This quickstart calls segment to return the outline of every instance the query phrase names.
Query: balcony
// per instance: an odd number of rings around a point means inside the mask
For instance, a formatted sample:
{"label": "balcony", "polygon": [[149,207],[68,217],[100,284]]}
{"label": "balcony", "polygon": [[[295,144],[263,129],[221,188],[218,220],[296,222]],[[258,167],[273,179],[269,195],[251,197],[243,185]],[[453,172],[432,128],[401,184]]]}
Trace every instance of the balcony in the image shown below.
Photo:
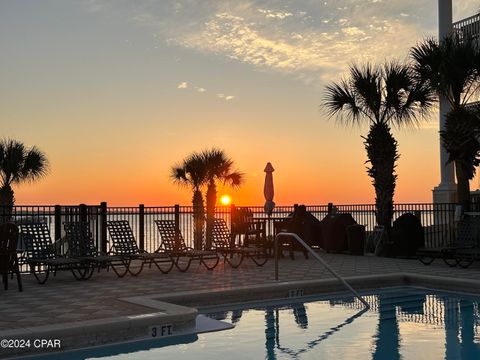
{"label": "balcony", "polygon": [[480,14],[476,14],[469,17],[461,20],[457,22],[453,23],[453,27],[454,31],[459,33],[461,37],[467,35],[467,36],[480,37]]}

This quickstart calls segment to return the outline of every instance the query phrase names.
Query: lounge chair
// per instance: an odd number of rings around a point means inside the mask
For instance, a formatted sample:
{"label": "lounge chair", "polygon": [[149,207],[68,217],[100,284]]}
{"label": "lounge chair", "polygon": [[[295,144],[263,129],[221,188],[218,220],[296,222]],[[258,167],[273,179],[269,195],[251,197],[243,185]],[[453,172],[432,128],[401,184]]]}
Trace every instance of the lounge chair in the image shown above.
{"label": "lounge chair", "polygon": [[[473,256],[475,254],[471,251],[478,246],[477,241],[480,224],[480,218],[472,216],[465,215],[463,219],[458,222],[457,229],[457,233],[454,242],[448,246],[432,248],[422,248],[418,250],[416,254],[418,259],[424,264],[427,265],[431,264],[436,259],[442,259],[445,263],[451,267],[455,267],[464,256],[459,254],[465,254],[465,261],[461,263],[465,265],[468,261],[468,256],[466,255],[469,251]],[[470,266],[471,261],[467,266]]]}
{"label": "lounge chair", "polygon": [[[131,264],[128,268],[128,272],[133,276],[136,276],[140,274],[145,264],[148,263],[150,267],[154,264],[162,273],[167,273],[174,267],[174,260],[164,251],[159,249],[153,253],[147,252],[138,248],[134,235],[128,221],[124,220],[119,220],[115,221],[107,221],[107,226],[112,242],[109,252],[110,254],[122,256],[123,258],[131,260],[141,260],[141,265],[137,271],[132,271]],[[162,265],[167,266],[162,269]]]}
{"label": "lounge chair", "polygon": [[89,277],[93,274],[93,269],[97,268],[99,272],[101,267],[106,268],[108,272],[110,266],[118,277],[124,277],[128,271],[131,260],[128,258],[124,258],[121,256],[104,254],[98,251],[95,245],[90,228],[90,224],[87,222],[65,222],[64,227],[69,248],[68,253],[70,257],[77,259],[90,265],[92,270],[87,276]]}
{"label": "lounge chair", "polygon": [[76,259],[66,257],[57,253],[51,239],[48,227],[45,223],[28,223],[20,225],[20,230],[24,238],[26,254],[26,263],[30,266],[30,270],[40,284],[45,284],[48,279],[51,271],[55,275],[58,270],[70,270],[77,280],[85,280],[92,269],[84,263]]}
{"label": "lounge chair", "polygon": [[458,249],[454,252],[453,256],[456,261],[457,265],[463,268],[467,268],[475,261],[480,259],[480,218],[476,216],[475,221],[473,228],[473,234],[469,242],[469,246],[463,247]]}
{"label": "lounge chair", "polygon": [[17,244],[19,231],[16,225],[9,223],[0,224],[0,272],[4,285],[4,289],[8,291],[8,278],[10,274],[15,274],[17,278],[18,291],[23,291],[22,283],[17,256]]}
{"label": "lounge chair", "polygon": [[265,247],[260,244],[253,246],[239,246],[231,243],[232,236],[224,219],[215,218],[212,234],[212,241],[214,249],[223,256],[225,262],[234,268],[238,268],[243,261],[244,258],[249,258],[258,266],[263,266],[268,260]]}
{"label": "lounge chair", "polygon": [[[180,231],[175,226],[175,222],[171,220],[154,220],[160,233],[162,241],[160,247],[162,249],[174,259],[174,263],[178,270],[184,272],[188,270],[193,260],[199,260],[200,264],[203,264],[209,271],[215,268],[219,261],[219,257],[216,251],[202,250],[196,250],[186,246],[184,239]],[[180,263],[180,258],[187,258],[186,262]],[[207,262],[210,259],[212,263]]]}

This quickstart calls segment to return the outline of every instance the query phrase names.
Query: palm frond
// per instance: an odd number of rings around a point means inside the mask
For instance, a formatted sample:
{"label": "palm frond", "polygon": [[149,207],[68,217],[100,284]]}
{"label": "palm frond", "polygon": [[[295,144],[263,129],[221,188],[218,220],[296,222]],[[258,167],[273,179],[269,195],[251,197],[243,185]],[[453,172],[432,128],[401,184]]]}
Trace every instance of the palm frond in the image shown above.
{"label": "palm frond", "polygon": [[234,171],[234,172],[229,173],[223,177],[223,183],[232,187],[236,188],[242,185],[244,181],[244,173],[238,171]]}
{"label": "palm frond", "polygon": [[418,82],[425,84],[439,94],[441,64],[441,50],[437,41],[432,38],[427,38],[421,43],[411,49],[410,54],[414,62],[413,67],[414,74]]}
{"label": "palm frond", "polygon": [[16,140],[10,139],[0,140],[0,170],[2,185],[10,185],[13,183],[19,183],[27,181],[34,181],[46,175],[48,168],[48,162],[44,153],[36,147],[28,148],[22,143]]}
{"label": "palm frond", "polygon": [[351,84],[354,90],[356,99],[364,113],[368,114],[373,121],[378,121],[380,118],[382,102],[382,74],[379,67],[367,63],[362,66],[353,64],[350,68]]}
{"label": "palm frond", "polygon": [[414,69],[417,77],[438,95],[444,96],[453,108],[457,108],[462,105],[466,104],[472,95],[478,93],[478,84],[480,80],[480,52],[478,42],[470,36],[464,36],[460,37],[454,34],[438,42],[432,39],[428,39],[411,50],[411,55],[414,61]]}
{"label": "palm frond", "polygon": [[383,70],[384,74],[385,90],[385,100],[383,106],[383,112],[385,116],[381,119],[386,122],[392,122],[396,127],[405,126],[413,126],[418,124],[420,120],[425,118],[434,104],[435,98],[435,93],[427,86],[416,80],[415,75],[411,67],[394,61],[389,63],[384,64]]}
{"label": "palm frond", "polygon": [[[362,113],[355,97],[354,91],[348,82],[343,80],[339,83],[333,83],[327,86],[322,106],[325,108],[329,117],[336,116],[339,121],[346,122],[356,123],[361,119]],[[345,112],[346,116],[343,116]]]}
{"label": "palm frond", "polygon": [[184,165],[185,170],[193,186],[197,189],[206,183],[207,179],[207,169],[201,154],[193,153],[185,160]]}
{"label": "palm frond", "polygon": [[230,185],[234,187],[240,185],[242,181],[242,176],[240,172],[236,171],[232,171],[234,164],[233,160],[227,156],[223,150],[217,148],[213,148],[208,150],[204,150],[201,154],[203,162],[206,168],[206,177],[210,183],[215,183],[216,180],[222,181],[225,184]]}
{"label": "palm frond", "polygon": [[24,160],[23,165],[20,171],[21,176],[18,178],[17,182],[24,182],[22,181],[32,182],[37,180],[47,175],[49,167],[47,158],[43,152],[35,147],[33,147],[27,151]]}
{"label": "palm frond", "polygon": [[177,164],[170,169],[170,177],[172,181],[173,182],[178,185],[183,186],[188,186],[190,183],[188,178],[184,167]]}

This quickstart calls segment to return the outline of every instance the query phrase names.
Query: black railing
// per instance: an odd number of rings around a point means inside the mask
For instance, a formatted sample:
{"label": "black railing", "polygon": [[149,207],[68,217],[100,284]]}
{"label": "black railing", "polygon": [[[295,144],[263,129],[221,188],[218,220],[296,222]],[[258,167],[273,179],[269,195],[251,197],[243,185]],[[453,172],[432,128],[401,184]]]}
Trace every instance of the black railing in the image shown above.
{"label": "black railing", "polygon": [[[161,245],[161,238],[153,221],[162,219],[175,221],[176,225],[183,235],[188,246],[194,246],[194,235],[193,206],[179,206],[181,205],[148,207],[143,205],[132,207],[108,207],[105,202],[98,205],[84,205],[74,206],[48,205],[14,206],[11,212],[0,208],[0,216],[16,223],[29,222],[44,222],[48,224],[52,238],[59,246],[60,250],[65,251],[63,223],[67,221],[89,221],[97,247],[103,251],[109,251],[109,240],[106,225],[107,220],[126,220],[130,223],[139,247],[148,251],[154,251]],[[412,213],[420,219],[425,231],[426,247],[435,247],[448,245],[454,236],[454,224],[455,204],[394,204],[394,220],[404,213]],[[308,205],[306,209],[321,221],[329,212],[350,213],[358,223],[366,226],[367,234],[372,231],[376,224],[374,204],[338,205],[329,204],[327,205]],[[231,228],[232,209],[248,208],[255,220],[264,220],[266,225],[266,235],[273,239],[275,232],[275,223],[285,218],[294,211],[295,206],[277,206],[270,217],[264,213],[263,206],[237,207],[232,206],[216,207],[216,216],[224,218]],[[20,239],[19,248],[23,248],[22,239]]]}

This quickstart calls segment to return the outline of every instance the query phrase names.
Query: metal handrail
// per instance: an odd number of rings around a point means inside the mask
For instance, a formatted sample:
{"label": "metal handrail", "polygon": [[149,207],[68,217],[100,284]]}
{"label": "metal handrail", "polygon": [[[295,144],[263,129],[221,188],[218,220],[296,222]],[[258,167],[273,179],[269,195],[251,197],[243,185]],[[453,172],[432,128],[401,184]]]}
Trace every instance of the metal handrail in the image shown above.
{"label": "metal handrail", "polygon": [[312,256],[316,259],[335,277],[360,301],[364,304],[364,306],[369,310],[370,306],[341,276],[336,272],[307,244],[300,238],[297,234],[288,232],[281,232],[276,235],[274,242],[274,246],[275,268],[275,280],[278,281],[278,238],[282,236],[290,236],[294,238],[298,242],[307,250],[312,254]]}

